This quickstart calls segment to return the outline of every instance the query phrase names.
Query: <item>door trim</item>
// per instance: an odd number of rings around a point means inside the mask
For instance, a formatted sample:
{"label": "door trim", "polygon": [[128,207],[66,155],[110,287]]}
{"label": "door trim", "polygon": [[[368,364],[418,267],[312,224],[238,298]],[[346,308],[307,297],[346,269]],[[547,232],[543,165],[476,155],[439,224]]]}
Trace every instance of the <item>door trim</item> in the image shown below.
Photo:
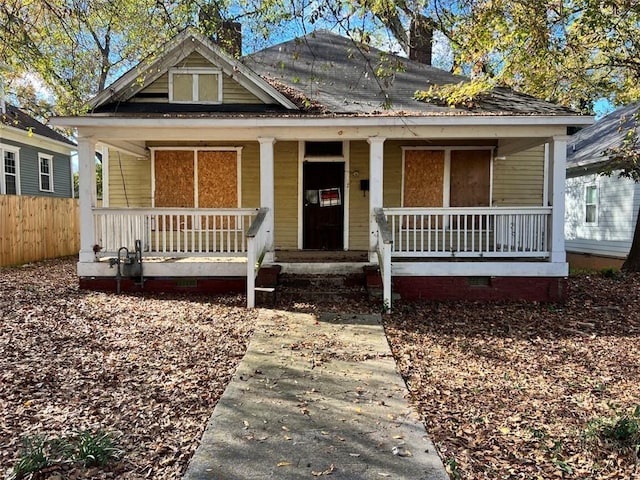
{"label": "door trim", "polygon": [[[303,240],[303,174],[304,162],[344,162],[344,180],[343,189],[344,193],[343,204],[343,251],[349,251],[349,230],[350,168],[349,141],[343,141],[343,156],[315,157],[305,157],[305,140],[298,140],[298,190],[297,201],[298,209],[297,232],[297,242],[299,250],[303,250],[304,245]],[[313,139],[308,140],[313,142]]]}

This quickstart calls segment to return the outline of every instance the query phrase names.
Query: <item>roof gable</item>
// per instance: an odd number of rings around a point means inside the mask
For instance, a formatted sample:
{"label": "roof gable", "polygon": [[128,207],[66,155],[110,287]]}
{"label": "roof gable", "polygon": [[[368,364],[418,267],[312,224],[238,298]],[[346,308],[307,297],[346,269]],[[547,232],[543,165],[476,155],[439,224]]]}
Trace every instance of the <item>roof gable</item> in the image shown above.
{"label": "roof gable", "polygon": [[168,75],[171,69],[176,67],[183,68],[196,58],[202,59],[203,65],[220,69],[228,85],[237,85],[251,94],[253,98],[264,104],[274,104],[289,109],[297,109],[296,105],[283,95],[270,84],[224,52],[210,40],[196,32],[185,30],[179,34],[160,49],[162,53],[157,56],[151,56],[123,75],[89,102],[89,106],[95,111],[99,111],[112,105],[118,105],[129,102],[142,92],[153,88],[154,83],[161,81],[163,76]]}
{"label": "roof gable", "polygon": [[568,168],[582,167],[604,163],[609,159],[602,154],[608,149],[622,146],[625,136],[630,129],[635,127],[635,121],[634,116],[640,112],[640,103],[629,105],[618,109],[593,124],[581,130],[572,136],[568,143],[567,154],[567,164]]}
{"label": "roof gable", "polygon": [[75,143],[56,131],[45,125],[11,104],[6,103],[6,114],[0,113],[0,123],[10,127],[14,128],[54,141],[63,143],[69,146],[76,147]]}

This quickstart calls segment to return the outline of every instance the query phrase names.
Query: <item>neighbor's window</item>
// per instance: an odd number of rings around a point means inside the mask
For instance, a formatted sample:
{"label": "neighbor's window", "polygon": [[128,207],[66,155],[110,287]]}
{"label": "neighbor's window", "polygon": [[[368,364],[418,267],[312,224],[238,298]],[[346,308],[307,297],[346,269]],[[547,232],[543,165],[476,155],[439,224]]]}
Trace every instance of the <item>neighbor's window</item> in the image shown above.
{"label": "neighbor's window", "polygon": [[169,73],[169,96],[170,102],[181,103],[222,103],[222,72],[218,70],[206,68],[187,68],[185,69],[172,69]]}
{"label": "neighbor's window", "polygon": [[586,187],[585,194],[585,223],[593,224],[597,223],[597,185],[590,185]]}
{"label": "neighbor's window", "polygon": [[52,192],[54,190],[53,181],[53,158],[51,155],[39,154],[39,170],[40,190]]}
{"label": "neighbor's window", "polygon": [[1,148],[3,161],[0,171],[1,176],[0,193],[5,194],[10,194],[14,195],[19,194],[19,183],[18,176],[19,170],[18,152]]}

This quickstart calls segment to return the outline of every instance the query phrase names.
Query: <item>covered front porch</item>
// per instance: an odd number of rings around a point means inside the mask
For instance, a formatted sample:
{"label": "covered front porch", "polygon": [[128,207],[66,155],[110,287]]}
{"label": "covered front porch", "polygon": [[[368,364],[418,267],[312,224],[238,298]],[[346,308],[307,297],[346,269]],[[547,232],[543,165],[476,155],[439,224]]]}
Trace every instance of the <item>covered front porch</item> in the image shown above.
{"label": "covered front porch", "polygon": [[[118,275],[111,263],[139,243],[145,277],[181,279],[195,278],[240,279],[245,287],[248,307],[255,306],[255,280],[261,267],[277,264],[292,272],[332,272],[348,263],[350,268],[379,267],[385,308],[391,308],[393,283],[402,284],[401,278],[438,277],[565,277],[568,272],[564,250],[563,227],[564,217],[565,119],[554,117],[542,119],[463,118],[346,118],[341,120],[313,119],[280,120],[248,121],[209,118],[175,119],[113,119],[99,117],[78,119],[80,176],[81,246],[78,274],[81,279],[109,279]],[[309,236],[326,233],[327,228],[307,229],[306,207],[312,203],[336,207],[339,213],[330,220],[339,233],[333,244],[307,242]],[[107,181],[102,207],[96,202],[94,153],[98,144],[105,145],[104,165]],[[335,189],[307,181],[306,165],[335,166]],[[306,261],[286,253],[365,252],[354,261]],[[191,177],[186,196],[188,207],[180,206],[166,193],[186,188],[175,179],[188,171]],[[230,204],[224,208],[210,207],[217,199],[210,191],[211,184],[225,187]],[[223,178],[215,175],[221,151],[225,160],[234,162]],[[166,166],[179,161],[180,169],[169,170]]]}

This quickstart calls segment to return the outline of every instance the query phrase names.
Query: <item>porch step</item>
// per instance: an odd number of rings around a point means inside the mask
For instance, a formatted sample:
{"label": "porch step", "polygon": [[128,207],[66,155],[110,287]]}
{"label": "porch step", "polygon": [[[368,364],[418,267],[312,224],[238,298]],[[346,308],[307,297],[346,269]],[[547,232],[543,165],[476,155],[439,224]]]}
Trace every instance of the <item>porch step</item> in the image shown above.
{"label": "porch step", "polygon": [[291,301],[308,303],[312,304],[337,303],[347,300],[365,301],[368,297],[363,274],[339,275],[308,275],[282,274],[279,279],[278,292],[278,299],[284,303]]}

